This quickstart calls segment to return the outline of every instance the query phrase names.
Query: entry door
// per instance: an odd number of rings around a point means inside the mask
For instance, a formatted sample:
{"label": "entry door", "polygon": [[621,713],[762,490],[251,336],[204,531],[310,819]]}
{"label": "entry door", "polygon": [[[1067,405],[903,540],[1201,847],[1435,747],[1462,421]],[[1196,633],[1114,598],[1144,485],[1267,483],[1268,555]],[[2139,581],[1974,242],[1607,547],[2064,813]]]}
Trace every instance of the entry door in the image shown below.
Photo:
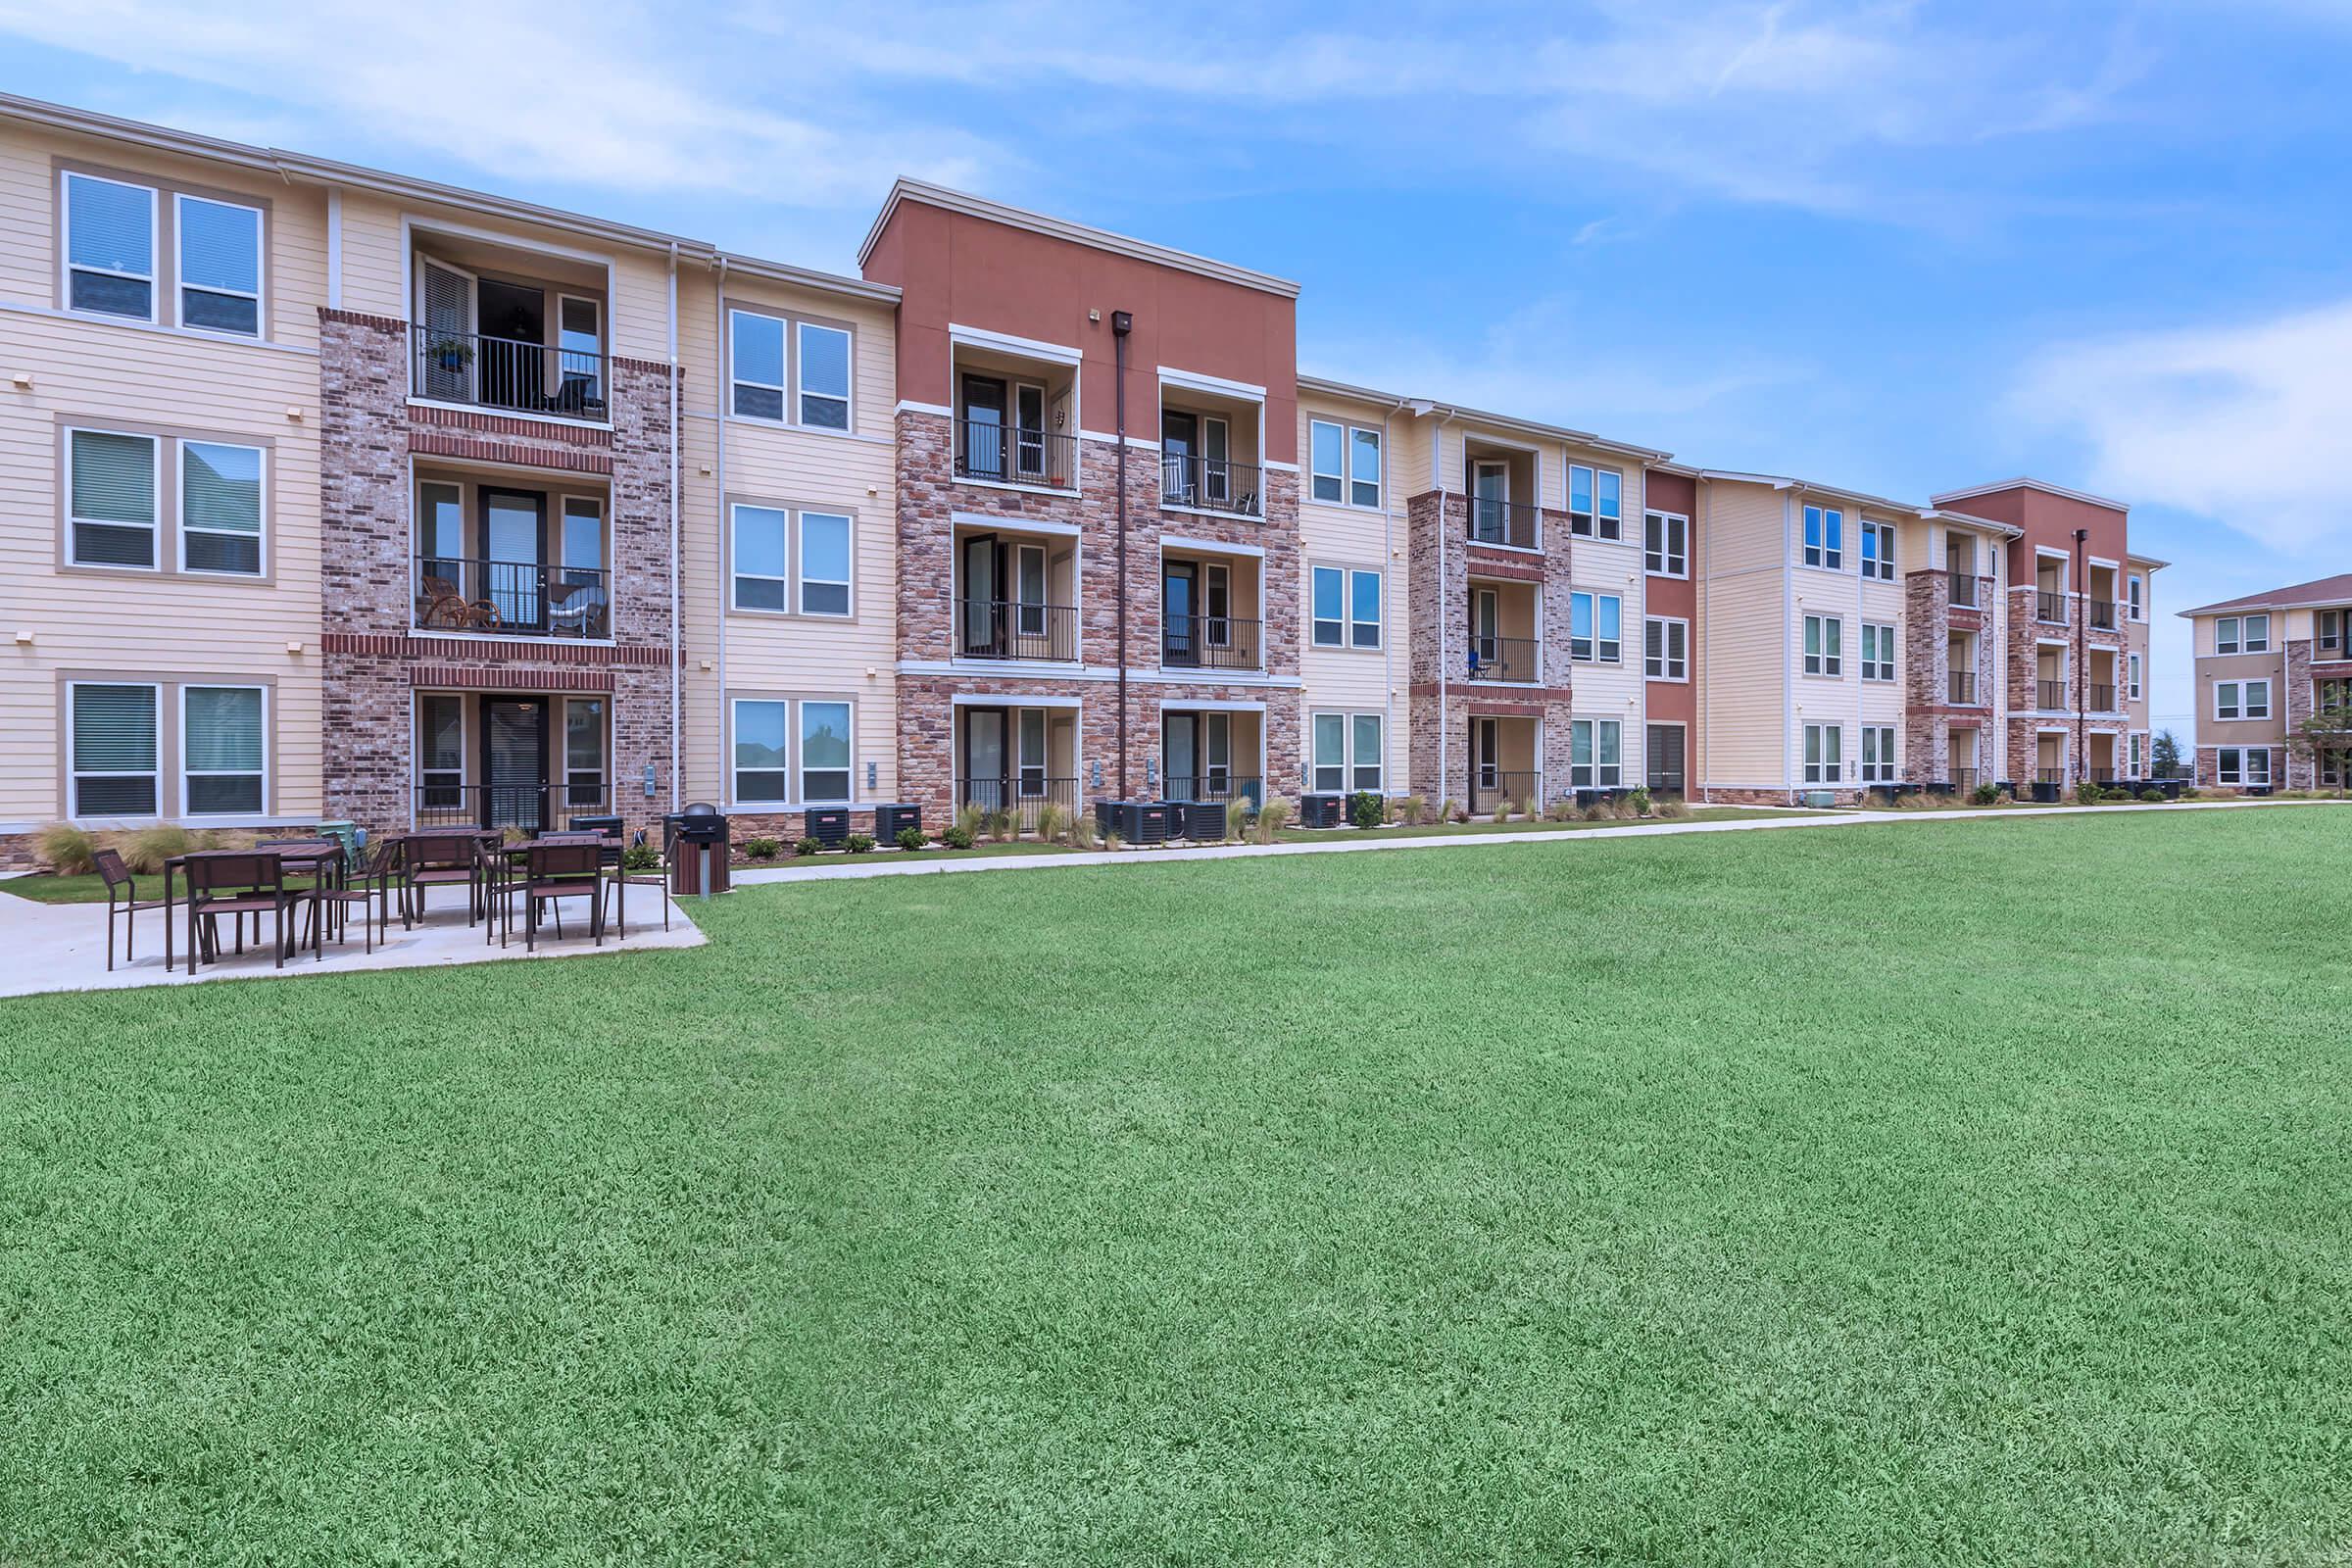
{"label": "entry door", "polygon": [[484,487],[480,491],[482,560],[477,568],[481,580],[476,597],[488,598],[496,607],[503,624],[535,629],[542,624],[544,611],[540,583],[546,537],[545,497],[539,493]]}
{"label": "entry door", "polygon": [[544,698],[485,698],[482,703],[486,784],[482,826],[498,828],[514,827],[530,832],[549,825],[545,815],[549,751],[549,701]]}
{"label": "entry door", "polygon": [[1032,708],[1017,710],[1018,785],[1020,795],[1026,799],[1042,799],[1048,792],[1048,726],[1046,710]]}
{"label": "entry door", "polygon": [[1223,712],[1211,712],[1202,716],[1202,750],[1207,798],[1217,800],[1229,799],[1231,792],[1231,714]]}
{"label": "entry door", "polygon": [[1196,629],[1198,569],[1193,563],[1169,563],[1163,568],[1163,663],[1190,665],[1199,663],[1198,633]]}
{"label": "entry door", "polygon": [[996,810],[1005,805],[1004,784],[1006,774],[1006,710],[1000,708],[974,708],[959,709],[963,723],[963,802]]}
{"label": "entry door", "polygon": [[963,378],[963,414],[961,433],[966,473],[977,477],[1001,480],[1009,477],[1005,434],[1005,382],[997,378],[969,375]]}
{"label": "entry door", "polygon": [[1492,664],[1499,662],[1499,594],[1493,589],[1481,589],[1476,592],[1476,633],[1477,639],[1475,663]]}
{"label": "entry door", "polygon": [[1199,419],[1187,412],[1166,411],[1162,416],[1163,499],[1182,505],[1192,505],[1198,498],[1197,463]]}
{"label": "entry door", "polygon": [[546,371],[546,294],[540,289],[483,277],[476,286],[481,326],[479,379],[482,403],[519,410],[542,410],[548,406],[548,379]]}
{"label": "entry door", "polygon": [[1192,712],[1168,712],[1163,715],[1163,774],[1166,797],[1172,800],[1192,800],[1201,798],[1198,793],[1200,774],[1199,718]]}
{"label": "entry door", "polygon": [[961,652],[968,658],[1003,658],[1002,619],[997,607],[1003,598],[1002,568],[1003,553],[999,537],[993,534],[967,535],[962,544],[962,621]]}
{"label": "entry door", "polygon": [[1489,542],[1505,542],[1507,538],[1507,504],[1509,500],[1508,466],[1505,463],[1497,461],[1480,461],[1473,465],[1474,524],[1477,538]]}
{"label": "entry door", "polygon": [[1201,564],[1200,590],[1203,641],[1211,648],[1229,647],[1231,641],[1230,603],[1230,567],[1222,564],[1209,563]]}
{"label": "entry door", "polygon": [[1651,791],[1678,793],[1685,789],[1685,729],[1681,724],[1646,726],[1646,782]]}
{"label": "entry door", "polygon": [[1499,788],[1500,771],[1499,760],[1499,720],[1488,717],[1476,719],[1474,729],[1474,766],[1479,788],[1489,790]]}

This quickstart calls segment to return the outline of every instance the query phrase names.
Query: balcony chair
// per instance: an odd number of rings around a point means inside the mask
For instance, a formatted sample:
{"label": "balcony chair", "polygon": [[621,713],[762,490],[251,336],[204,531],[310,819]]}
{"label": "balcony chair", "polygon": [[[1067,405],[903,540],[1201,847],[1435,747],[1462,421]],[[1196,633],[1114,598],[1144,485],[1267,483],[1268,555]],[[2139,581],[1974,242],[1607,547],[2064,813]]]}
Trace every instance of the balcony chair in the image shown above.
{"label": "balcony chair", "polygon": [[114,969],[115,920],[120,914],[124,924],[124,962],[135,961],[135,913],[142,910],[165,908],[167,901],[161,898],[142,900],[138,898],[135,880],[127,870],[119,853],[112,849],[99,849],[92,854],[95,867],[105,883],[107,895],[107,969]]}
{"label": "balcony chair", "polygon": [[[527,845],[525,872],[519,890],[523,896],[527,952],[534,951],[542,906],[560,907],[561,899],[581,897],[590,901],[590,931],[596,946],[601,947],[604,930],[604,852],[601,834],[553,836],[558,839],[576,838],[585,842],[553,842],[543,839]],[[560,911],[557,920],[557,935],[561,937]]]}
{"label": "balcony chair", "polygon": [[285,885],[281,859],[275,853],[260,852],[194,856],[183,861],[187,897],[190,973],[205,957],[218,961],[217,915],[229,912],[236,921],[236,952],[243,953],[243,915],[254,914],[258,942],[261,913],[275,915],[273,963],[282,969],[287,951],[287,920],[292,905],[292,895]]}

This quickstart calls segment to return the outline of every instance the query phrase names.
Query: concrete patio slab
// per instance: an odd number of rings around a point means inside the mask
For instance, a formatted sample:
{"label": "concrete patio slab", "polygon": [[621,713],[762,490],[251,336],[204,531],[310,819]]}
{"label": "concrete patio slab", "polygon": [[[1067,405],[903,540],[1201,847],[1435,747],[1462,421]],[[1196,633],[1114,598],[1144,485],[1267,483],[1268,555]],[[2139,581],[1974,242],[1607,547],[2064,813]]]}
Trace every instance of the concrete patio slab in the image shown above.
{"label": "concrete patio slab", "polygon": [[136,960],[123,959],[119,921],[115,969],[106,969],[105,906],[93,904],[50,905],[9,896],[0,882],[0,948],[11,959],[0,971],[0,998],[63,991],[119,989],[237,979],[300,978],[318,975],[539,958],[548,959],[700,946],[708,940],[687,915],[685,906],[672,901],[667,932],[651,887],[630,889],[627,939],[617,939],[609,925],[603,947],[594,945],[572,910],[564,918],[565,937],[553,940],[551,927],[543,926],[536,953],[526,954],[519,927],[504,948],[486,940],[481,924],[468,926],[463,906],[451,900],[429,907],[423,923],[405,930],[396,916],[371,953],[365,952],[356,920],[348,944],[327,943],[322,960],[306,950],[279,968],[272,963],[265,919],[263,943],[188,973],[176,947],[185,941],[184,919],[173,935],[178,965],[165,971],[162,910],[138,914]]}

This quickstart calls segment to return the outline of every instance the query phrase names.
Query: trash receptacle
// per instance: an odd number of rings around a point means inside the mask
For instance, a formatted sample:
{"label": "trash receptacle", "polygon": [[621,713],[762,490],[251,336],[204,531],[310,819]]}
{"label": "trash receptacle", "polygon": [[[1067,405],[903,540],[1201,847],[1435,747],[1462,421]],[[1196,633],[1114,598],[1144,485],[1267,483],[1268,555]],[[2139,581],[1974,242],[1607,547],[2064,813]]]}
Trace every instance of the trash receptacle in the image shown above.
{"label": "trash receptacle", "polygon": [[681,812],[663,817],[666,838],[670,847],[671,890],[674,895],[707,895],[728,889],[731,846],[728,818],[709,803],[691,803]]}

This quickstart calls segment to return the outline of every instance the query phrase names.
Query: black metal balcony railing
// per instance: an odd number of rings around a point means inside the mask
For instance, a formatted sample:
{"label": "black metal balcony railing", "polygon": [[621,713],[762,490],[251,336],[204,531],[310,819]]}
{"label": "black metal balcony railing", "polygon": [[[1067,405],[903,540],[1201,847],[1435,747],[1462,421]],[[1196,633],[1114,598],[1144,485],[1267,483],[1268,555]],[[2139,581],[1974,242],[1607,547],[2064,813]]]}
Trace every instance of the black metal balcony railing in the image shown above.
{"label": "black metal balcony railing", "polygon": [[2037,620],[2047,623],[2064,624],[2068,621],[2066,596],[2063,592],[2056,592],[2036,589],[2035,594],[2035,612]]}
{"label": "black metal balcony railing", "polygon": [[2112,630],[2116,628],[2118,607],[2113,601],[2093,600],[2089,602],[2089,625],[2094,628]]}
{"label": "black metal balcony railing", "polygon": [[1473,542],[1528,549],[1540,548],[1540,510],[1532,505],[1483,497],[1468,497],[1468,536]]}
{"label": "black metal balcony railing", "polygon": [[1538,680],[1540,643],[1536,640],[1472,634],[1468,640],[1467,674],[1469,679],[1499,682],[1530,683]]}
{"label": "black metal balcony railing", "polygon": [[2067,708],[2066,693],[2066,684],[2064,680],[2036,679],[2035,684],[2035,708],[2041,711],[2062,710]]}
{"label": "black metal balcony railing", "polygon": [[1074,607],[1016,601],[963,599],[956,602],[956,654],[968,659],[1075,662],[1078,656],[1078,614]]}
{"label": "black metal balcony railing", "polygon": [[1470,794],[1470,809],[1475,813],[1491,812],[1506,800],[1524,809],[1532,804],[1540,810],[1542,804],[1542,777],[1540,771],[1503,771],[1480,767],[1473,770]]}
{"label": "black metal balcony railing", "polygon": [[1947,769],[1947,777],[1941,787],[1945,792],[1962,796],[1972,794],[1979,786],[1980,774],[1978,769],[1972,768],[1955,767]]}
{"label": "black metal balcony railing", "polygon": [[1213,770],[1200,775],[1170,775],[1164,780],[1163,799],[1174,802],[1200,802],[1227,803],[1237,799],[1247,799],[1254,805],[1262,804],[1264,798],[1262,777]]}
{"label": "black metal balcony railing", "polygon": [[1003,817],[1015,833],[1037,833],[1043,811],[1048,806],[1058,807],[1066,817],[1076,811],[1078,780],[1073,777],[1051,777],[1025,770],[1015,775],[1001,777],[959,778],[955,781],[956,808],[975,807],[992,817]]}
{"label": "black metal balcony railing", "polygon": [[485,335],[449,331],[425,325],[413,325],[413,389],[414,396],[493,409],[601,420],[610,417],[608,356],[602,352],[566,348]]}
{"label": "black metal balcony railing", "polygon": [[1068,489],[1074,484],[1075,436],[1066,433],[1007,425],[1001,420],[965,417],[956,421],[955,474],[959,478]]}
{"label": "black metal balcony railing", "polygon": [[561,827],[574,814],[601,814],[607,809],[608,792],[604,781],[562,784],[499,785],[437,782],[417,783],[413,790],[413,824],[418,828],[450,827],[515,828],[528,831]]}
{"label": "black metal balcony railing", "polygon": [[1255,670],[1261,667],[1259,620],[1208,615],[1173,615],[1162,623],[1161,663],[1166,667]]}
{"label": "black metal balcony railing", "polygon": [[1973,705],[1977,703],[1977,676],[1974,670],[1951,669],[1947,671],[1947,701],[1956,705]]}
{"label": "black metal balcony railing", "polygon": [[1163,454],[1161,461],[1161,497],[1164,505],[1248,516],[1261,516],[1264,509],[1263,470],[1256,466],[1206,457]]}
{"label": "black metal balcony railing", "polygon": [[1963,608],[1977,608],[1979,601],[1979,580],[1975,574],[1956,571],[1946,571],[1947,601],[1948,606]]}
{"label": "black metal balcony railing", "polygon": [[609,574],[603,569],[535,563],[510,562],[431,555],[415,556],[414,617],[419,629],[469,631],[511,636],[602,639],[612,636]]}
{"label": "black metal balcony railing", "polygon": [[2113,784],[2116,780],[2116,770],[2111,766],[2093,766],[2088,773],[2090,781],[2102,785]]}
{"label": "black metal balcony railing", "polygon": [[2088,699],[2085,710],[2100,712],[2116,711],[2116,686],[2092,684],[2087,687]]}
{"label": "black metal balcony railing", "polygon": [[2065,772],[2063,768],[2038,768],[2035,774],[2035,781],[2040,784],[2051,785],[2063,784],[2065,780]]}

